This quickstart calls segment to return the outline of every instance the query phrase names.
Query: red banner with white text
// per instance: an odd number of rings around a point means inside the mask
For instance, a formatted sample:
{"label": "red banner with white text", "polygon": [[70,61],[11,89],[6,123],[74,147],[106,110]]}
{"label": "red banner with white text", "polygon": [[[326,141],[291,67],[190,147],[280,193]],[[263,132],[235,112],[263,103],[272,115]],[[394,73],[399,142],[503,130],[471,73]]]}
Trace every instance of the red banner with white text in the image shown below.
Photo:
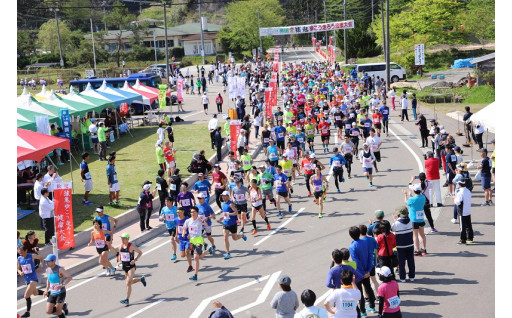
{"label": "red banner with white text", "polygon": [[235,155],[235,158],[239,159],[239,156],[237,150],[237,144],[240,133],[241,127],[241,121],[239,120],[231,120],[230,125],[230,147],[231,151],[233,151]]}
{"label": "red banner with white text", "polygon": [[61,250],[75,246],[74,231],[72,208],[72,182],[61,182],[54,185],[54,198],[55,220],[55,229],[58,245],[58,249]]}

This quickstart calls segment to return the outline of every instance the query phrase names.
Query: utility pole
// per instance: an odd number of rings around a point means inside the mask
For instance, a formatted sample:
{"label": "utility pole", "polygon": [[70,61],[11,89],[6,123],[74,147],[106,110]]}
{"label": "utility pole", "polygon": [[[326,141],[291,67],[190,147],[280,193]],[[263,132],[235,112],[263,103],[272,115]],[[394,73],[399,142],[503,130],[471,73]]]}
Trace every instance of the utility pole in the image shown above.
{"label": "utility pole", "polygon": [[166,68],[166,77],[168,84],[170,84],[169,81],[170,74],[169,63],[168,48],[167,29],[167,24],[166,5],[166,0],[163,0],[164,12],[164,18],[165,38],[165,48]]}
{"label": "utility pole", "polygon": [[374,15],[374,0],[372,0],[371,3],[372,17],[372,21],[373,23]]}
{"label": "utility pole", "polygon": [[[325,21],[323,22],[327,23],[326,6],[326,0],[323,0],[324,10],[324,19]],[[328,47],[328,42],[327,31],[325,31],[325,35],[324,36],[326,47]]]}
{"label": "utility pole", "polygon": [[384,0],[381,0],[381,12],[382,30],[382,34],[383,34],[382,38],[382,42],[383,52],[385,60],[386,62],[386,57],[387,53],[386,48],[386,37],[384,19]]}
{"label": "utility pole", "polygon": [[388,90],[390,89],[390,41],[389,20],[389,1],[391,0],[387,0],[386,3],[386,52],[387,50],[386,59],[386,82]]}
{"label": "utility pole", "polygon": [[201,4],[201,0],[198,0],[199,10],[200,23],[201,39],[201,49],[202,63],[204,66],[205,62],[205,55],[204,44],[203,27],[202,21]]}
{"label": "utility pole", "polygon": [[159,63],[157,61],[157,49],[156,38],[156,34],[154,30],[153,35],[154,44],[155,58],[155,64]]}
{"label": "utility pole", "polygon": [[60,10],[57,8],[50,8],[50,11],[54,11],[55,15],[56,24],[57,30],[58,41],[59,45],[60,61],[60,66],[63,67],[64,67],[64,63],[63,59],[61,43],[59,27],[58,17],[57,16],[57,12]]}
{"label": "utility pole", "polygon": [[[106,13],[105,10],[106,1],[104,1],[102,2],[103,10],[103,17],[105,18]],[[104,21],[104,30],[107,31],[106,21],[105,23]]]}
{"label": "utility pole", "polygon": [[[348,64],[348,60],[347,45],[347,31],[348,30],[344,29],[344,49],[345,61],[345,65]],[[343,3],[344,9],[344,21],[348,20],[347,19],[346,4],[346,0],[344,0],[344,5]]]}
{"label": "utility pole", "polygon": [[[319,23],[318,22],[317,14],[317,10],[315,8],[315,24]],[[318,36],[317,32],[313,33],[315,34],[315,37],[318,41]]]}
{"label": "utility pole", "polygon": [[[259,44],[260,48],[257,49],[257,57],[260,56],[260,49],[261,47],[261,53],[262,51],[262,39],[260,33],[259,35]],[[261,27],[260,22],[260,8],[258,8],[258,27]],[[259,31],[258,32],[259,34]]]}
{"label": "utility pole", "polygon": [[93,54],[94,60],[94,66],[95,76],[96,74],[96,63],[95,46],[94,37],[93,33],[93,29],[92,18],[90,18],[91,35],[92,37]]}

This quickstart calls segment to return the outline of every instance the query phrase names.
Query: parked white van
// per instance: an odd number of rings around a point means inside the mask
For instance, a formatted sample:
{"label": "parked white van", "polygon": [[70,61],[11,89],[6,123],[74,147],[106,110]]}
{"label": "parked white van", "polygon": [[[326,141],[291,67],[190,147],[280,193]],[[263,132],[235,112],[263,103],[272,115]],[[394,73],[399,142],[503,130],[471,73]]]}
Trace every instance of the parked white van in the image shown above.
{"label": "parked white van", "polygon": [[[370,76],[376,76],[374,77],[380,76],[378,77],[386,79],[386,63],[371,63],[367,64],[361,64],[357,65],[357,69],[356,69],[358,73],[366,73]],[[406,79],[406,70],[398,64],[394,63],[390,63],[390,81],[393,83],[402,80]]]}

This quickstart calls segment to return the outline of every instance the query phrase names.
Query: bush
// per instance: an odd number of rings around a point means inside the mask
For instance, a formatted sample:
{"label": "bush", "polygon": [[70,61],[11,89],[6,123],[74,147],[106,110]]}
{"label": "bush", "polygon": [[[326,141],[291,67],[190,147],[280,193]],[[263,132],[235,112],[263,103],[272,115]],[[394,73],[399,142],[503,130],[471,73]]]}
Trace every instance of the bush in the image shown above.
{"label": "bush", "polygon": [[173,47],[170,51],[171,58],[173,55],[176,58],[183,58],[185,56],[184,49],[183,47]]}

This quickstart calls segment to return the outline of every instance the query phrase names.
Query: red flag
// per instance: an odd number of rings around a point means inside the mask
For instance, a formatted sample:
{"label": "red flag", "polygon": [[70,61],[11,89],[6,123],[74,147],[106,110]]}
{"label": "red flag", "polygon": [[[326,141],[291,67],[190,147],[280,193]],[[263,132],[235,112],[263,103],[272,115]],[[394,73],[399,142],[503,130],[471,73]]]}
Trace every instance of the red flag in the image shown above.
{"label": "red flag", "polygon": [[270,97],[272,88],[265,88],[265,106],[266,114],[267,118],[272,117],[272,112],[271,99]]}
{"label": "red flag", "polygon": [[230,125],[230,145],[231,151],[233,151],[235,155],[235,158],[239,159],[238,156],[237,148],[237,144],[240,133],[241,125],[241,121],[239,120],[231,120]]}
{"label": "red flag", "polygon": [[73,217],[72,210],[72,182],[62,182],[55,185],[54,194],[55,222],[55,228],[59,250],[70,248],[75,246]]}

